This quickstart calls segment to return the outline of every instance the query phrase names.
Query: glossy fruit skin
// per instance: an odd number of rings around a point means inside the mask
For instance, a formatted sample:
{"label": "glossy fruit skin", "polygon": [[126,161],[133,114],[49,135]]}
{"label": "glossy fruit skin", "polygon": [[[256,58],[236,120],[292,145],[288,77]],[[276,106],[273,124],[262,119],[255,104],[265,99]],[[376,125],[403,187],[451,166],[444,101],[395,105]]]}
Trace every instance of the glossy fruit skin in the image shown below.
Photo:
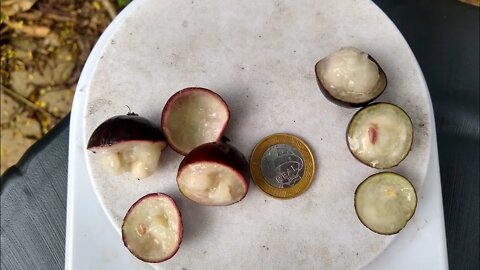
{"label": "glossy fruit skin", "polygon": [[165,137],[161,129],[153,126],[151,122],[145,118],[134,114],[130,113],[126,115],[120,115],[109,118],[97,127],[92,134],[87,145],[87,149],[91,150],[95,148],[103,147],[107,147],[118,143],[130,141],[150,141],[152,142],[165,141]]}
{"label": "glossy fruit skin", "polygon": [[[177,240],[178,243],[176,249],[168,256],[159,260],[147,260],[143,258],[129,249],[130,252],[137,258],[145,262],[152,263],[159,263],[167,260],[173,257],[178,251],[182,242],[183,238],[183,226],[181,213],[178,208],[174,200],[168,195],[164,193],[151,193],[142,197],[133,204],[129,209],[125,215],[124,221],[133,209],[140,203],[144,200],[156,197],[160,197],[168,199],[175,207],[179,218],[179,228]],[[123,223],[121,228],[122,232],[122,241],[128,250],[128,245],[127,245],[125,237],[123,233],[124,223]]]}
{"label": "glossy fruit skin", "polygon": [[[413,124],[411,119],[409,115],[400,107],[394,104],[386,102],[375,102],[358,110],[352,117],[347,127],[345,135],[347,145],[349,150],[353,157],[363,164],[372,168],[379,169],[379,170],[388,169],[398,166],[408,155],[411,150],[413,143],[414,133]],[[379,105],[382,104],[386,104],[391,105],[396,107],[405,113],[407,116],[411,124],[412,128],[412,138],[410,142],[410,147],[407,152],[405,156],[392,166],[386,167],[378,167],[373,166],[367,162],[364,161],[357,157],[349,145],[348,139],[350,127],[353,122],[355,118],[359,113],[361,111],[371,106]]]}
{"label": "glossy fruit skin", "polygon": [[189,154],[185,152],[176,147],[173,141],[170,137],[170,133],[168,131],[168,125],[166,124],[168,115],[168,111],[176,100],[179,97],[183,95],[187,95],[192,92],[202,92],[211,96],[217,99],[224,104],[224,108],[226,109],[228,114],[228,118],[224,125],[222,129],[215,141],[219,141],[222,138],[223,132],[228,124],[230,116],[230,111],[226,102],[222,98],[222,97],[215,92],[209,89],[200,87],[188,87],[177,92],[169,98],[163,109],[161,118],[161,122],[164,134],[166,134],[166,140],[168,144],[173,150],[181,155],[185,155]]}
{"label": "glossy fruit skin", "polygon": [[[243,154],[239,150],[227,143],[220,141],[216,142],[206,143],[197,147],[185,156],[180,165],[177,175],[177,179],[178,179],[184,168],[191,164],[201,162],[206,162],[222,164],[231,168],[241,176],[246,191],[242,198],[236,202],[243,200],[248,192],[249,184],[248,164]],[[234,202],[230,204],[237,203]],[[179,186],[179,190],[181,191]]]}
{"label": "glossy fruit skin", "polygon": [[317,83],[322,93],[326,99],[335,104],[342,107],[349,108],[354,108],[363,107],[367,105],[373,101],[381,95],[385,90],[387,86],[388,82],[385,72],[383,70],[376,60],[370,55],[367,57],[377,65],[379,71],[380,81],[381,86],[383,89],[375,96],[363,102],[355,103],[343,101],[334,97],[330,92],[323,84],[320,78],[320,74],[318,74],[317,69],[318,66],[325,58],[318,61],[315,66],[315,71]]}
{"label": "glossy fruit skin", "polygon": [[[371,175],[362,181],[357,187],[354,193],[354,208],[357,215],[357,217],[362,224],[368,229],[373,232],[382,235],[393,235],[399,233],[406,225],[414,215],[416,211],[416,207],[418,203],[418,198],[415,187],[413,185],[407,178],[402,175],[392,172],[380,172],[375,174]],[[367,226],[360,218],[357,211],[356,203],[357,193],[360,187],[370,179],[379,174],[393,174],[401,176],[403,178],[409,182],[412,187],[415,194],[416,201],[415,202],[415,208],[411,215],[407,220],[405,226],[401,228],[395,232],[389,233],[381,233],[374,230]]]}

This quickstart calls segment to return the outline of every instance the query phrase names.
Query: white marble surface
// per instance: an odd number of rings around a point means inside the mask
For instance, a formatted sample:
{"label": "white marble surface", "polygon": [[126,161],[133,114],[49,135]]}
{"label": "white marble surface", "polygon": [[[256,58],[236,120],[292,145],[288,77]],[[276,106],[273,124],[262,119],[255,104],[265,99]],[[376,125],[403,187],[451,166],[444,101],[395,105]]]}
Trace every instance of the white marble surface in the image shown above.
{"label": "white marble surface", "polygon": [[[95,158],[87,154],[93,185],[107,213],[117,228],[131,203],[147,192],[162,191],[171,193],[179,202],[185,224],[185,238],[179,253],[171,260],[156,267],[163,269],[265,268],[288,269],[301,265],[305,268],[354,269],[372,261],[394,238],[374,235],[357,221],[353,208],[353,191],[359,182],[375,171],[355,161],[348,151],[344,139],[346,125],[354,110],[343,109],[327,102],[319,92],[314,79],[313,65],[318,59],[339,46],[355,45],[371,53],[383,67],[389,79],[389,86],[380,100],[393,102],[403,107],[412,116],[416,133],[413,151],[396,170],[410,178],[422,196],[425,192],[422,188],[431,154],[433,123],[428,92],[419,68],[408,46],[394,26],[374,5],[367,1],[348,1],[336,4],[332,1],[302,1],[291,7],[285,2],[264,1],[256,4],[243,4],[239,1],[214,1],[204,2],[178,1],[174,4],[167,1],[136,1],[123,15],[111,35],[103,40],[107,44],[92,63],[93,74],[80,89],[88,93],[84,116],[79,122],[85,122],[84,139],[88,138],[94,127],[111,115],[124,113],[126,103],[137,112],[153,120],[159,119],[164,102],[173,92],[186,86],[199,85],[214,89],[225,98],[232,111],[232,120],[226,135],[248,156],[255,143],[264,136],[274,132],[285,131],[300,135],[311,145],[319,165],[315,181],[308,192],[295,200],[281,201],[268,198],[253,185],[244,201],[228,208],[212,208],[196,206],[182,199],[176,189],[174,176],[180,157],[168,150],[162,158],[162,165],[155,175],[141,182],[134,181],[127,176],[111,177],[103,174],[96,165]],[[419,217],[422,203],[421,197],[418,212],[402,234],[415,229],[419,232],[428,227]],[[120,241],[111,244],[122,247]]]}

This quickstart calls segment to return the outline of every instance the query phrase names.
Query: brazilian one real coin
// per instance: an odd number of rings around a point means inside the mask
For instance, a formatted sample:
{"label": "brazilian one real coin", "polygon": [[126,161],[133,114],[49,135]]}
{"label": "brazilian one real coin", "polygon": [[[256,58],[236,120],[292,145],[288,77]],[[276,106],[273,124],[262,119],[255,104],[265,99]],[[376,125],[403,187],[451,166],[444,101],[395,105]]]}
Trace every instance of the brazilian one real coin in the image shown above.
{"label": "brazilian one real coin", "polygon": [[273,134],[263,139],[255,146],[250,159],[250,169],[253,181],[262,191],[271,196],[276,198],[285,199],[293,198],[298,196],[308,189],[313,179],[315,171],[315,164],[312,152],[304,141],[297,137],[289,134],[281,133],[279,134]]}

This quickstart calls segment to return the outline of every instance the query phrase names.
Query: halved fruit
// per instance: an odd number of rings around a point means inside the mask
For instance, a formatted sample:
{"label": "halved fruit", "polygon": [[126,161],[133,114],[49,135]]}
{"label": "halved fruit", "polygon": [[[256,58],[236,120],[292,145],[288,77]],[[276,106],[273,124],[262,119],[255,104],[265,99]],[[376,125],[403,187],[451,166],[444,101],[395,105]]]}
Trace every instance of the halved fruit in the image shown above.
{"label": "halved fruit", "polygon": [[386,87],[387,81],[385,73],[372,56],[353,47],[344,47],[317,62],[315,69],[318,84],[322,92],[327,99],[338,105],[346,107],[360,107],[365,105],[372,101],[382,94]]}
{"label": "halved fruit", "polygon": [[167,102],[162,113],[162,127],[169,145],[178,153],[184,155],[188,153],[194,148],[204,143],[218,141],[221,137],[226,126],[229,120],[230,115],[227,104],[219,95],[212,91],[204,88],[186,88],[173,95]]}
{"label": "halved fruit", "polygon": [[122,227],[122,239],[125,245],[134,256],[143,261],[151,263],[158,263],[169,259],[175,255],[178,250],[182,240],[183,229],[181,217],[180,213],[173,199],[167,195],[162,193],[152,193],[144,196],[132,205],[125,216]]}
{"label": "halved fruit", "polygon": [[367,165],[379,169],[387,169],[398,165],[409,153],[413,140],[413,126],[410,118],[407,113],[397,106],[389,103],[375,103],[359,110],[352,118],[347,129],[347,143],[351,152],[358,160]]}
{"label": "halved fruit", "polygon": [[243,199],[248,191],[249,181],[247,174],[248,169],[246,160],[242,153],[232,146],[223,142],[213,142],[201,145],[190,152],[181,162],[177,176],[177,182],[179,189],[183,195],[195,202],[200,204],[217,206],[228,205],[235,203]]}
{"label": "halved fruit", "polygon": [[119,115],[108,119],[97,127],[92,134],[86,148],[94,153],[100,153],[102,156],[102,162],[105,169],[115,174],[129,171],[138,179],[144,178],[152,174],[156,169],[162,151],[167,145],[164,135],[160,128],[153,126],[150,121],[133,113],[129,113],[126,115]]}
{"label": "halved fruit", "polygon": [[416,192],[413,186],[407,179],[400,175],[392,172],[382,172],[371,176],[366,179],[356,188],[354,202],[355,210],[360,221],[368,228],[374,232],[381,234],[388,235],[395,234],[404,228],[415,212],[417,203],[417,199]]}

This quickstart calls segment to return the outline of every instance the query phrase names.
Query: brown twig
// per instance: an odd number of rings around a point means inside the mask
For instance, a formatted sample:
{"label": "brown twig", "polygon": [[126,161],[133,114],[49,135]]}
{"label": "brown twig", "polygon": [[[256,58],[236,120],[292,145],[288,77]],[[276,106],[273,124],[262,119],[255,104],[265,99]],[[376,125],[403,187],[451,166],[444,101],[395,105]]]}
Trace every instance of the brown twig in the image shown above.
{"label": "brown twig", "polygon": [[29,100],[20,94],[8,88],[2,84],[1,87],[2,92],[4,92],[11,97],[15,99],[19,102],[32,109],[41,113],[44,117],[49,118],[57,118],[50,113],[42,108],[37,106]]}
{"label": "brown twig", "polygon": [[47,36],[50,32],[50,28],[45,26],[33,25],[23,25],[13,21],[8,20],[4,20],[4,23],[9,27],[16,30],[16,31],[21,32],[28,36],[37,37],[43,38],[43,37]]}
{"label": "brown twig", "polygon": [[66,14],[65,15],[63,14],[53,13],[53,12],[51,13],[45,13],[45,18],[48,18],[56,21],[65,22],[76,22],[76,18],[70,15]]}
{"label": "brown twig", "polygon": [[117,13],[116,9],[115,8],[109,0],[101,0],[101,2],[107,12],[111,18],[112,20],[116,17]]}
{"label": "brown twig", "polygon": [[43,12],[36,10],[32,10],[34,11],[24,12],[20,13],[15,16],[16,20],[17,19],[33,20],[37,20],[41,18],[43,14],[41,13]]}
{"label": "brown twig", "polygon": [[82,70],[82,66],[81,65],[77,65],[77,66],[71,74],[69,79],[67,79],[66,83],[67,85],[71,85],[77,83],[78,80],[80,76]]}

